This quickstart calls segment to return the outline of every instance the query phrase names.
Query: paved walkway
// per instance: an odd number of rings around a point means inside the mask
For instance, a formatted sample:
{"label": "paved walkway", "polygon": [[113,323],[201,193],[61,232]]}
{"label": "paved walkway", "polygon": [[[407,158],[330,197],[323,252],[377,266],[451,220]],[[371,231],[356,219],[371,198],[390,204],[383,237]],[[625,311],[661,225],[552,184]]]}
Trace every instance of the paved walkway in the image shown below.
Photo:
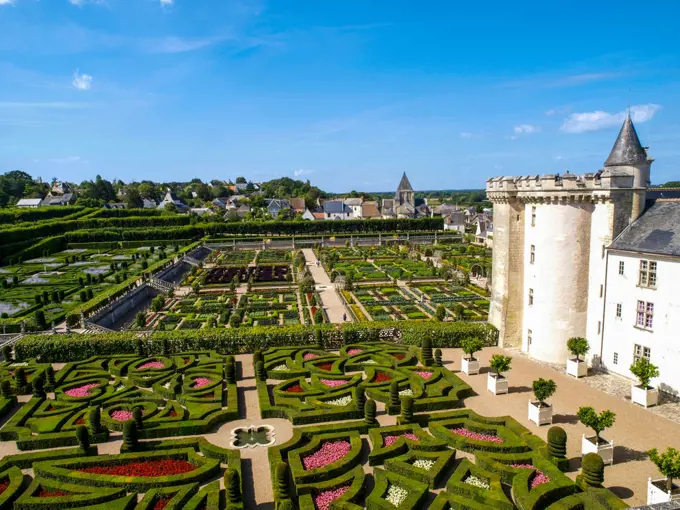
{"label": "paved walkway", "polygon": [[331,281],[329,276],[321,265],[316,266],[317,258],[312,249],[307,248],[302,250],[307,262],[307,266],[316,284],[316,288],[320,295],[323,306],[331,323],[343,323],[345,315],[348,322],[352,321],[351,317],[340,298],[336,293],[335,286]]}

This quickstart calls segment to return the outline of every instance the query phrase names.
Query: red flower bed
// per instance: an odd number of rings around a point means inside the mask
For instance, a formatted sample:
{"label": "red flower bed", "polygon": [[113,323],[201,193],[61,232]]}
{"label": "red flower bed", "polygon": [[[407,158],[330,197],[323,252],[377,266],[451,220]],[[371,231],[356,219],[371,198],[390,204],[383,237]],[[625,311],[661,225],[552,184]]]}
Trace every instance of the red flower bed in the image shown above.
{"label": "red flower bed", "polygon": [[170,503],[171,499],[172,498],[169,498],[165,499],[157,499],[154,505],[153,510],[161,510],[165,508]]}
{"label": "red flower bed", "polygon": [[375,376],[371,382],[378,383],[384,382],[393,380],[392,379],[392,377],[382,372],[378,372]]}
{"label": "red flower bed", "polygon": [[39,492],[37,493],[37,497],[42,498],[47,498],[67,496],[71,496],[71,494],[67,492],[59,490],[50,490],[42,488],[41,488]]}
{"label": "red flower bed", "polygon": [[405,358],[405,354],[393,354],[393,357],[398,360],[401,360]]}
{"label": "red flower bed", "polygon": [[299,384],[295,384],[291,386],[289,386],[286,390],[286,392],[296,393],[300,393],[304,392],[304,390]]}
{"label": "red flower bed", "polygon": [[328,371],[332,370],[332,363],[321,363],[323,364],[319,364],[316,366],[320,369]]}
{"label": "red flower bed", "polygon": [[5,480],[1,482],[0,483],[0,494],[1,494],[8,488],[10,483],[9,480]]}
{"label": "red flower bed", "polygon": [[81,417],[82,418],[78,418],[74,423],[76,425],[83,425],[85,424],[85,420]]}
{"label": "red flower bed", "polygon": [[148,478],[170,476],[190,472],[198,468],[185,460],[169,459],[161,460],[150,460],[139,462],[131,462],[119,465],[101,466],[96,466],[78,469],[77,471],[99,475],[126,476],[146,477]]}
{"label": "red flower bed", "polygon": [[173,409],[168,413],[168,417],[177,417],[179,416],[177,412]]}

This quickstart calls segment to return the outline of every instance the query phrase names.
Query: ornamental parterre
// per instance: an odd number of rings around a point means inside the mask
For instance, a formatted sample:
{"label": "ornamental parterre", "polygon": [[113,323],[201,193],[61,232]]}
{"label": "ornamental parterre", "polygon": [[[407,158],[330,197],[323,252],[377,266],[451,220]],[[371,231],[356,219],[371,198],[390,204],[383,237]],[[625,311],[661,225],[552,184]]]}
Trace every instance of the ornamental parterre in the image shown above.
{"label": "ornamental parterre", "polygon": [[456,427],[449,429],[452,433],[463,436],[470,439],[495,443],[504,443],[503,439],[495,435],[479,433],[471,431],[463,427]]}
{"label": "ornamental parterre", "polygon": [[345,457],[350,450],[351,447],[349,442],[345,441],[335,441],[331,442],[324,442],[316,452],[302,459],[303,465],[305,470],[317,469],[318,468],[323,467]]}
{"label": "ornamental parterre", "polygon": [[318,510],[329,510],[331,503],[344,495],[348,491],[350,487],[349,485],[343,486],[317,492],[314,498],[314,504]]}
{"label": "ornamental parterre", "polygon": [[123,476],[138,477],[147,477],[151,478],[177,475],[193,471],[198,468],[194,465],[184,460],[172,459],[165,459],[161,460],[150,460],[139,462],[131,462],[119,465],[103,466],[97,466],[77,469],[77,471],[99,475]]}

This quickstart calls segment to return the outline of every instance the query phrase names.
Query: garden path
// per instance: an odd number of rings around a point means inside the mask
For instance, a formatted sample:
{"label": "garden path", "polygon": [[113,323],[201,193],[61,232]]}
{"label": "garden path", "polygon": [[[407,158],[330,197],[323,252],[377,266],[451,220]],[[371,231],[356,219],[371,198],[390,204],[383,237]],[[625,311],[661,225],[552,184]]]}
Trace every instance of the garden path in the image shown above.
{"label": "garden path", "polygon": [[329,276],[321,265],[317,265],[317,258],[312,249],[304,249],[302,250],[307,262],[307,266],[315,282],[321,298],[322,304],[326,312],[331,323],[342,323],[345,315],[348,322],[352,321],[351,317],[340,298],[337,294],[334,285],[331,281]]}

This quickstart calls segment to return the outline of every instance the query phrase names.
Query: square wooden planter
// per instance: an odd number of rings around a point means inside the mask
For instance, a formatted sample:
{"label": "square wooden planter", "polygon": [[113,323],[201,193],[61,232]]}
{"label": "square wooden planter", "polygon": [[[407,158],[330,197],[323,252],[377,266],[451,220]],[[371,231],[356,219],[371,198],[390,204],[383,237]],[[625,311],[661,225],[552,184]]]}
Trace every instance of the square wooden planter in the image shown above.
{"label": "square wooden planter", "polygon": [[479,374],[480,366],[479,361],[473,358],[469,359],[463,356],[461,362],[461,369],[465,374],[470,375],[474,375]]}
{"label": "square wooden planter", "polygon": [[495,395],[508,393],[508,382],[507,378],[493,374],[489,373],[488,376],[487,387],[488,391],[490,391]]}
{"label": "square wooden planter", "polygon": [[674,483],[673,484],[673,488],[670,492],[666,490],[665,486],[666,484],[666,479],[661,479],[653,480],[649,477],[648,482],[647,505],[650,505],[668,502],[680,500],[680,486]]}
{"label": "square wooden planter", "polygon": [[587,362],[583,360],[567,359],[566,367],[566,371],[567,375],[571,375],[577,378],[583,377],[587,376],[588,370]]}
{"label": "square wooden planter", "polygon": [[608,441],[602,438],[601,439],[602,441],[598,446],[595,442],[597,436],[586,437],[584,433],[582,436],[582,456],[588,453],[597,453],[603,460],[604,464],[608,464],[613,465],[613,458],[614,446],[613,441]]}
{"label": "square wooden planter", "polygon": [[644,388],[637,385],[633,384],[631,388],[631,401],[642,406],[646,408],[652,406],[657,405],[659,398],[659,390],[650,387]]}
{"label": "square wooden planter", "polygon": [[551,405],[546,405],[539,407],[539,403],[536,401],[532,401],[530,400],[528,404],[528,419],[533,422],[538,426],[549,424],[552,424],[553,418],[553,409]]}

